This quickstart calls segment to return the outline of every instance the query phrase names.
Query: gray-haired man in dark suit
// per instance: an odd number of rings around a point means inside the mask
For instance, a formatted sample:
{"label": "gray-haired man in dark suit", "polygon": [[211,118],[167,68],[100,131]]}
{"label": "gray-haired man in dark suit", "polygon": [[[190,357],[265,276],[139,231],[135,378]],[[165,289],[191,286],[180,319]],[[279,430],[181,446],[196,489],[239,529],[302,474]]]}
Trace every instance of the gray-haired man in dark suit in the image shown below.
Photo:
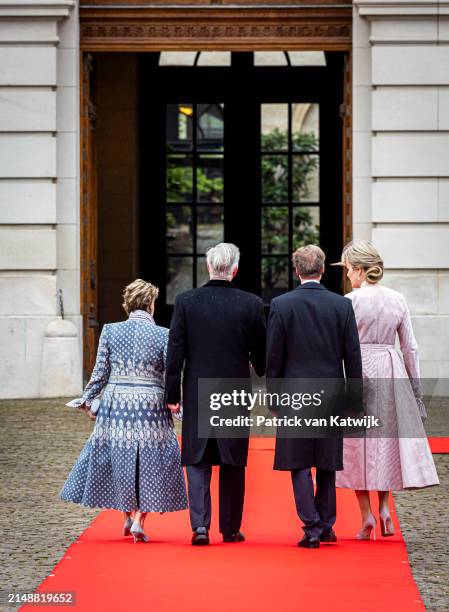
{"label": "gray-haired man in dark suit", "polygon": [[181,396],[181,374],[184,367],[183,389],[182,463],[187,469],[190,516],[193,533],[192,544],[199,545],[209,544],[208,532],[211,519],[210,481],[213,465],[220,465],[220,511],[219,516],[220,530],[226,543],[243,541],[244,537],[240,530],[243,509],[245,482],[245,470],[248,452],[248,438],[200,438],[198,434],[198,380],[202,378],[217,379],[250,379],[250,362],[259,376],[264,374],[265,362],[266,324],[262,300],[257,296],[239,289],[231,281],[238,271],[239,250],[234,244],[222,243],[207,251],[207,262],[210,280],[202,287],[184,292],[177,297],[170,329],[166,370],[166,401],[170,410],[177,412]]}

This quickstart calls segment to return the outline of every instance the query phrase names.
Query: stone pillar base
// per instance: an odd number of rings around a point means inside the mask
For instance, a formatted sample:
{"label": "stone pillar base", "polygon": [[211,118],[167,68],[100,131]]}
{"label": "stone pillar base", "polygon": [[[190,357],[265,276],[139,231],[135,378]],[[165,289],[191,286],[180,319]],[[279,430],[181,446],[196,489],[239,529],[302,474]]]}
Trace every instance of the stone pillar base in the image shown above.
{"label": "stone pillar base", "polygon": [[82,391],[79,381],[81,380],[81,358],[77,330],[74,324],[66,320],[59,319],[53,321],[48,325],[44,341],[40,375],[39,396],[45,398],[68,396],[79,396]]}

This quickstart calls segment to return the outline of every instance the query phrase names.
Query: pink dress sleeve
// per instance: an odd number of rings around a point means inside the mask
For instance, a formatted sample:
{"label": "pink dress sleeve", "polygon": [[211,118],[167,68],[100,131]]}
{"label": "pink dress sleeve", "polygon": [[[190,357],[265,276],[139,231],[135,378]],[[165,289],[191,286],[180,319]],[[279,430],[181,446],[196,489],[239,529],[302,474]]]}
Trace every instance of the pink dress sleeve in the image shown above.
{"label": "pink dress sleeve", "polygon": [[401,351],[403,356],[405,366],[418,406],[420,414],[423,419],[427,417],[426,410],[423,401],[423,394],[420,382],[420,377],[418,351],[418,345],[413,331],[410,313],[405,300],[403,300],[404,312],[402,319],[398,328],[398,333]]}

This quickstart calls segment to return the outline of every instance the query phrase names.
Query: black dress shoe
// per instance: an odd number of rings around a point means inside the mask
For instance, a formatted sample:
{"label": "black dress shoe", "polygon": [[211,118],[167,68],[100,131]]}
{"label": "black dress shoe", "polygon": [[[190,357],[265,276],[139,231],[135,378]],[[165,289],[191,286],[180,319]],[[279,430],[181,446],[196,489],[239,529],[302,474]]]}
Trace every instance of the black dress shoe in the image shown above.
{"label": "black dress shoe", "polygon": [[306,535],[304,535],[304,537],[298,543],[298,547],[309,548],[319,548],[320,546],[320,539],[317,537],[310,537]]}
{"label": "black dress shoe", "polygon": [[322,533],[320,537],[320,541],[326,543],[333,543],[337,542],[337,537],[334,530],[331,528],[330,530]]}
{"label": "black dress shoe", "polygon": [[245,541],[245,537],[243,533],[240,531],[238,531],[234,533],[223,534],[223,542],[240,542]]}
{"label": "black dress shoe", "polygon": [[196,546],[207,545],[209,544],[209,540],[208,531],[206,527],[198,527],[193,533],[191,543]]}

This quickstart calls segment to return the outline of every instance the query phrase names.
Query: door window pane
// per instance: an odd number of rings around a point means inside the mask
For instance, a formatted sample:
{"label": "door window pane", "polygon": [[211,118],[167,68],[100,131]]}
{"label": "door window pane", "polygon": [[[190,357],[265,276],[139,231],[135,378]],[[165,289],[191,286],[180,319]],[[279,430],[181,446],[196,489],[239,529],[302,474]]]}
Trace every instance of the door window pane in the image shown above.
{"label": "door window pane", "polygon": [[224,104],[197,104],[197,148],[203,150],[223,151],[224,127]]}
{"label": "door window pane", "polygon": [[262,296],[265,303],[269,303],[271,299],[283,293],[289,289],[289,261],[288,257],[262,257],[261,266],[262,274]]}
{"label": "door window pane", "polygon": [[320,210],[318,206],[312,207],[293,207],[293,247],[295,250],[300,247],[309,244],[315,244],[319,245],[320,239]]}
{"label": "door window pane", "polygon": [[326,62],[325,53],[322,51],[289,51],[288,53],[290,60],[292,66],[326,66]]}
{"label": "door window pane", "polygon": [[262,187],[262,201],[265,203],[288,202],[288,155],[263,155],[261,161]]}
{"label": "door window pane", "polygon": [[166,173],[166,249],[165,253],[167,258],[166,289],[167,304],[173,304],[175,298],[178,293],[194,286],[201,286],[208,278],[205,255],[208,248],[224,240],[224,182],[223,169],[224,105],[220,103],[202,104],[189,104],[167,104],[167,150]]}
{"label": "door window pane", "polygon": [[168,253],[183,253],[185,254],[193,252],[192,214],[192,208],[187,206],[168,206],[166,212],[166,247]]}
{"label": "door window pane", "polygon": [[187,155],[170,155],[167,159],[166,197],[168,203],[173,203],[192,202],[193,182],[193,178],[192,157]]}
{"label": "door window pane", "polygon": [[209,275],[206,262],[206,257],[198,257],[196,261],[197,261],[197,288],[205,284],[205,283],[209,281]]}
{"label": "door window pane", "polygon": [[262,209],[262,253],[267,254],[287,254],[289,249],[288,245],[289,239],[288,229],[289,225],[288,208],[282,206],[272,207],[264,206]]}
{"label": "door window pane", "polygon": [[167,267],[166,302],[168,304],[173,304],[178,293],[193,288],[193,257],[167,257]]}
{"label": "door window pane", "polygon": [[197,198],[198,202],[223,203],[223,155],[201,155],[198,157],[197,174]]}
{"label": "door window pane", "polygon": [[199,53],[196,65],[199,66],[231,66],[231,52],[227,51],[204,51]]}
{"label": "door window pane", "polygon": [[311,102],[284,104],[261,104],[261,175],[262,179],[261,222],[262,289],[264,301],[268,302],[276,295],[293,288],[295,282],[293,272],[289,263],[290,250],[309,244],[320,244],[320,151],[319,104]]}
{"label": "door window pane", "polygon": [[262,151],[283,151],[288,149],[288,104],[263,104],[261,108],[261,145]]}
{"label": "door window pane", "polygon": [[197,53],[196,51],[189,52],[183,51],[166,51],[160,53],[159,66],[193,66],[194,64]]}
{"label": "door window pane", "polygon": [[318,151],[319,147],[319,104],[305,103],[292,104],[292,144],[293,150],[307,152]]}
{"label": "door window pane", "polygon": [[216,245],[224,240],[224,221],[223,208],[220,206],[198,206],[197,211],[197,254],[203,254],[211,247]]}
{"label": "door window pane", "polygon": [[319,155],[293,155],[293,162],[292,195],[294,202],[319,202]]}
{"label": "door window pane", "polygon": [[193,124],[193,106],[190,104],[169,104],[167,107],[166,132],[167,142],[167,152],[190,151],[192,148]]}
{"label": "door window pane", "polygon": [[254,66],[287,66],[288,64],[286,55],[284,51],[256,51],[254,54]]}
{"label": "door window pane", "polygon": [[201,66],[231,66],[231,52],[227,51],[206,51],[201,52],[197,51],[188,52],[184,51],[165,51],[160,53],[159,66],[182,66],[186,67]]}

